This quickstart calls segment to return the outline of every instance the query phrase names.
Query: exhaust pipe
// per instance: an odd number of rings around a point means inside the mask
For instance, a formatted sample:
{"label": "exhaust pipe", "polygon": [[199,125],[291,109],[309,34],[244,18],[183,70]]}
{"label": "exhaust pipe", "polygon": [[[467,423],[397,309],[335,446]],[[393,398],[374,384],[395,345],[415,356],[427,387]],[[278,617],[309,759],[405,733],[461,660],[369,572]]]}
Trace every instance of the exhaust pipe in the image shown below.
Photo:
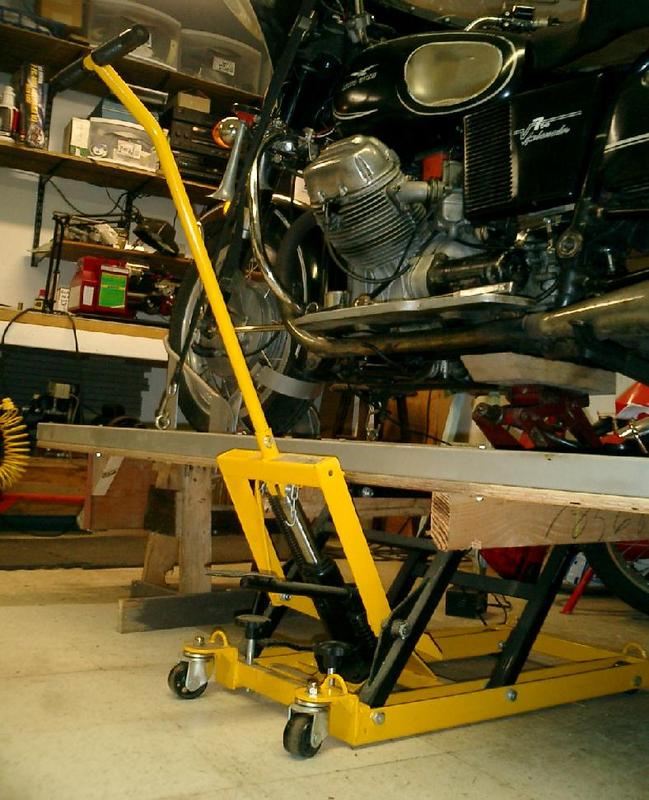
{"label": "exhaust pipe", "polygon": [[512,320],[485,324],[471,329],[443,332],[436,331],[411,335],[393,334],[372,337],[371,341],[361,338],[336,339],[312,334],[296,326],[290,312],[285,308],[284,322],[291,336],[308,350],[326,358],[360,357],[374,355],[379,351],[386,354],[413,353],[429,353],[438,357],[450,357],[487,352],[514,352],[569,360],[580,357],[580,349],[574,334],[574,325],[587,323],[598,340],[610,340],[627,345],[637,344],[649,336],[649,280],[562,309],[532,314]]}

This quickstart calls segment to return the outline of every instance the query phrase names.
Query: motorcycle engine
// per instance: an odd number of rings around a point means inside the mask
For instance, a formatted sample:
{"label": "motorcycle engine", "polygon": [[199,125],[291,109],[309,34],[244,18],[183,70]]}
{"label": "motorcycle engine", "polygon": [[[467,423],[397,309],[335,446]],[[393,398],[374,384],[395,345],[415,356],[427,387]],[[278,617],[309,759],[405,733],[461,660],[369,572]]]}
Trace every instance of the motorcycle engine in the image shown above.
{"label": "motorcycle engine", "polygon": [[314,214],[325,236],[330,253],[349,278],[349,287],[352,297],[376,293],[377,299],[388,300],[430,296],[426,278],[433,259],[441,256],[457,259],[473,255],[477,250],[454,239],[458,225],[464,224],[462,189],[458,187],[440,187],[432,218],[425,203],[430,203],[429,187],[419,181],[413,181],[402,171],[398,155],[375,137],[356,135],[329,145],[304,169],[304,180]]}

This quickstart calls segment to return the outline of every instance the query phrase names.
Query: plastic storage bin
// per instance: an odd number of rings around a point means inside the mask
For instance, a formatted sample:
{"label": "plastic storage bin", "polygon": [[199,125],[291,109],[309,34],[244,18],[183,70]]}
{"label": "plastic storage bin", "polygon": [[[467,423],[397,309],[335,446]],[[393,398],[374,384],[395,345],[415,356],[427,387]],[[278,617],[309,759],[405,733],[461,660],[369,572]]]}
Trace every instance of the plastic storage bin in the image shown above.
{"label": "plastic storage bin", "polygon": [[148,6],[126,0],[90,0],[86,34],[90,44],[94,46],[100,44],[113,37],[134,24],[141,24],[147,27],[150,33],[149,42],[137,48],[129,57],[158,64],[175,71],[178,67],[179,46],[181,27],[180,22],[171,16]]}
{"label": "plastic storage bin", "polygon": [[194,30],[183,30],[181,34],[181,54],[180,67],[181,71],[208,81],[229,86],[239,90],[256,94],[260,91],[260,82],[262,55],[259,49],[222,35]]}

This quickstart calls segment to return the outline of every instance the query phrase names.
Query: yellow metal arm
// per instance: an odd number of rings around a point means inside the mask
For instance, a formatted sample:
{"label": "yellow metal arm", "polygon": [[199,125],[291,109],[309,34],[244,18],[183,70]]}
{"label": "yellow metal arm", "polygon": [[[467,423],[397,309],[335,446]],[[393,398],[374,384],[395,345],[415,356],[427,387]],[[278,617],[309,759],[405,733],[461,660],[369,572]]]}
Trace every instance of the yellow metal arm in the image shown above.
{"label": "yellow metal arm", "polygon": [[159,157],[161,168],[166,180],[192,255],[195,262],[231,365],[251,421],[262,458],[271,458],[278,455],[278,449],[264,413],[214,271],[168,141],[159,124],[116,71],[110,66],[98,66],[89,55],[84,59],[84,65],[87,70],[95,72],[111,91],[122,103],[149,135]]}

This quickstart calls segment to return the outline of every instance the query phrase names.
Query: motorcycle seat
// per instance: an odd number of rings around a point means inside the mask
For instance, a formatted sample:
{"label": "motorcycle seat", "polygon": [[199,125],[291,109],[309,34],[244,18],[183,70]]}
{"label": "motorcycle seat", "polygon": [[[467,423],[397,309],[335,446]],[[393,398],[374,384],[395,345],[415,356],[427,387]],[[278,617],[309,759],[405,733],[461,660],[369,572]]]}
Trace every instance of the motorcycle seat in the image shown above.
{"label": "motorcycle seat", "polygon": [[532,69],[537,72],[544,72],[564,65],[582,56],[600,49],[618,37],[637,29],[649,26],[649,0],[628,0],[624,2],[617,0],[587,0],[583,3],[580,19],[573,23],[567,23],[539,30],[526,38],[528,55]]}

